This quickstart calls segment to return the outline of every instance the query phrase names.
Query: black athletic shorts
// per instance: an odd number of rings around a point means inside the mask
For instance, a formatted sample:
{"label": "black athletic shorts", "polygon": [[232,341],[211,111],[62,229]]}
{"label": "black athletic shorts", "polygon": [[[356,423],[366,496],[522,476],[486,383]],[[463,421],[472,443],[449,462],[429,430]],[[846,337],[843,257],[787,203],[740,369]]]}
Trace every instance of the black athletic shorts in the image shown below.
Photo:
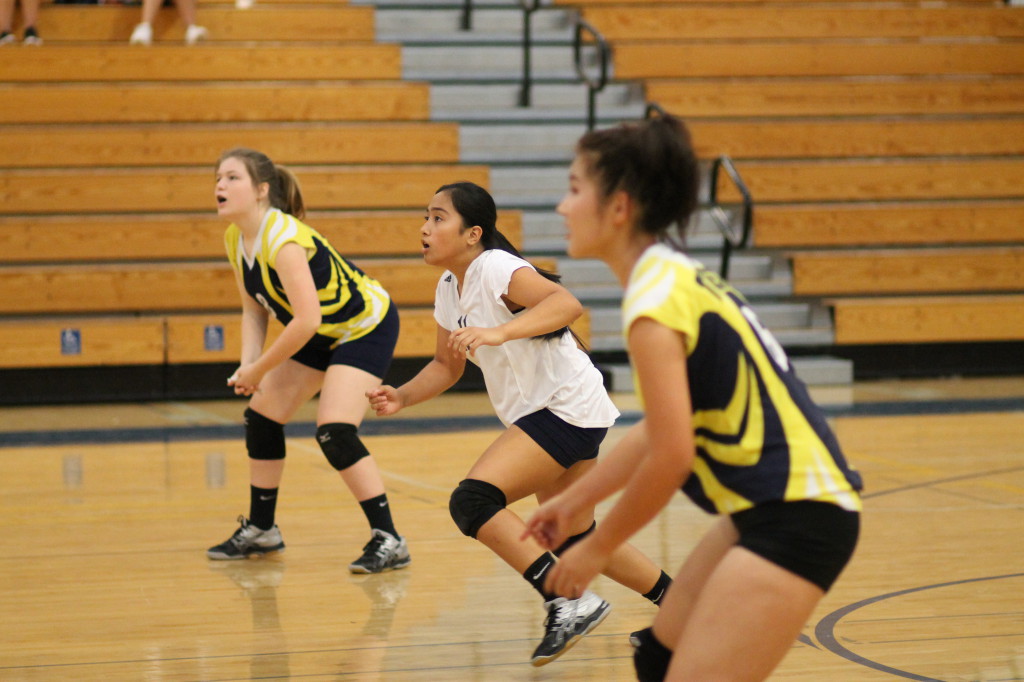
{"label": "black athletic shorts", "polygon": [[769,502],[734,514],[731,518],[740,535],[739,545],[795,574],[808,580],[827,592],[851,558],[859,535],[860,515],[828,503],[812,501]]}
{"label": "black athletic shorts", "polygon": [[323,337],[317,337],[293,355],[292,359],[302,364],[324,372],[330,365],[345,365],[361,369],[383,379],[390,367],[399,333],[399,318],[396,306],[393,301],[383,320],[368,334],[357,339],[339,344],[333,349],[324,346],[317,342]]}
{"label": "black athletic shorts", "polygon": [[599,446],[609,430],[605,427],[595,428],[579,427],[568,423],[546,408],[520,418],[513,423],[520,428],[565,469],[579,461],[597,458]]}

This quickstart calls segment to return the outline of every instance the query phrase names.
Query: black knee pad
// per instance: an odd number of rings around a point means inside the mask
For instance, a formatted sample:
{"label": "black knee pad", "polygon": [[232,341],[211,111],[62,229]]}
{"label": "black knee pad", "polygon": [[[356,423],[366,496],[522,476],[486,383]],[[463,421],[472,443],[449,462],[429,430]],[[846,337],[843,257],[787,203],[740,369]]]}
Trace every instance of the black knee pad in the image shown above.
{"label": "black knee pad", "polygon": [[593,532],[596,528],[596,521],[594,521],[588,529],[581,533],[571,536],[557,548],[553,550],[553,554],[559,557],[571,547]]}
{"label": "black knee pad", "polygon": [[475,538],[480,528],[507,505],[506,495],[498,488],[488,482],[472,479],[462,480],[451,495],[449,507],[451,515],[457,526],[464,535]]}
{"label": "black knee pad", "polygon": [[654,636],[652,628],[648,627],[635,634],[639,642],[634,651],[634,664],[637,676],[638,682],[661,682],[665,679],[672,655],[672,651],[666,647]]}
{"label": "black knee pad", "polygon": [[356,426],[349,423],[332,423],[319,426],[316,434],[317,440],[324,454],[329,462],[336,470],[341,471],[353,465],[370,454],[358,436]]}
{"label": "black knee pad", "polygon": [[280,460],[285,458],[285,444],[284,425],[270,419],[247,407],[244,414],[247,451],[250,458],[260,460]]}

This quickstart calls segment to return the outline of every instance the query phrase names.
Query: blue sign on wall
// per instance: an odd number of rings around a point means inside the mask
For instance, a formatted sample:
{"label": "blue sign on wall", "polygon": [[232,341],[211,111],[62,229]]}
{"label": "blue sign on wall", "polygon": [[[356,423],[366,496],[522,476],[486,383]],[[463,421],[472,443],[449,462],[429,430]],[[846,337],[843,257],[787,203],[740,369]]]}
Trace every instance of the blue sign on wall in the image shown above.
{"label": "blue sign on wall", "polygon": [[207,351],[224,351],[224,329],[222,325],[206,325],[204,329],[204,349]]}
{"label": "blue sign on wall", "polygon": [[81,330],[72,328],[66,328],[61,331],[60,341],[61,345],[61,355],[80,355],[82,351],[82,345]]}

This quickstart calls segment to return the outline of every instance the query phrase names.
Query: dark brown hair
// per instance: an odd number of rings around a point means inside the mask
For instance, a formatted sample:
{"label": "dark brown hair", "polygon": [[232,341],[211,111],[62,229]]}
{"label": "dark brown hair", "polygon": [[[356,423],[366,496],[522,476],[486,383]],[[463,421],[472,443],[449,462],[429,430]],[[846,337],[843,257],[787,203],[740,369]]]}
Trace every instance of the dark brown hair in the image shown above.
{"label": "dark brown hair", "polygon": [[633,199],[637,208],[635,229],[662,238],[668,237],[668,231],[674,224],[683,238],[691,215],[697,207],[699,184],[699,167],[688,130],[680,119],[667,114],[584,134],[577,143],[576,153],[585,161],[589,172],[596,180],[603,196],[607,198],[617,191],[624,191]]}

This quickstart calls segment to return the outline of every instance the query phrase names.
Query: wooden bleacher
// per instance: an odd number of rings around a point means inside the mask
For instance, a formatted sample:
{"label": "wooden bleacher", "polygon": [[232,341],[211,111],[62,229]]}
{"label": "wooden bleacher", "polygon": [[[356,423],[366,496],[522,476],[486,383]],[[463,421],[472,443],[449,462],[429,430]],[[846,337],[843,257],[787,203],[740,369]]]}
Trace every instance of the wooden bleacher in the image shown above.
{"label": "wooden bleacher", "polygon": [[[397,357],[422,358],[432,355],[436,336],[431,303],[439,272],[422,264],[418,234],[425,204],[439,184],[463,179],[489,185],[488,168],[460,163],[457,124],[429,122],[429,85],[402,81],[400,46],[375,43],[372,7],[274,2],[240,13],[231,4],[203,2],[199,19],[211,32],[210,43],[185,48],[174,10],[161,10],[150,48],[126,45],[139,8],[111,6],[43,6],[39,27],[47,43],[42,49],[9,49],[0,65],[0,98],[18,104],[0,110],[0,299],[0,369],[203,365],[237,362],[240,342],[238,290],[223,251],[224,222],[217,218],[213,197],[213,167],[221,152],[236,145],[258,148],[297,172],[310,213],[308,220],[343,253],[387,285],[399,307],[403,327]],[[515,242],[521,242],[520,214],[503,210],[499,226]],[[69,353],[61,341],[73,338],[77,349]]]}
{"label": "wooden bleacher", "polygon": [[[294,41],[297,36],[308,42],[362,41],[371,43],[375,41],[374,11],[373,7],[343,4],[327,5],[282,6],[277,4],[260,6],[241,12],[232,5],[222,3],[201,8],[201,24],[210,31],[211,42],[248,41]],[[139,11],[127,11],[116,5],[87,6],[79,5],[59,5],[47,8],[40,16],[38,28],[47,45],[94,41],[126,42],[139,18]],[[175,12],[160,12],[153,24],[154,43],[158,45],[163,42],[181,43],[184,30]]]}
{"label": "wooden bleacher", "polygon": [[816,248],[842,248],[864,246],[924,246],[934,244],[1024,244],[1024,222],[1021,218],[1021,204],[1016,201],[957,201],[937,200],[923,202],[775,205],[759,207],[757,218],[757,240],[759,245],[771,248],[791,249],[807,247]]}
{"label": "wooden bleacher", "polygon": [[[10,125],[0,140],[0,158],[7,159],[8,168],[96,167],[98,161],[109,166],[212,166],[224,149],[225,137],[243,146],[257,147],[280,164],[331,164],[342,158],[349,164],[385,164],[393,162],[425,164],[457,163],[459,159],[459,136],[457,124],[410,122],[391,122],[304,123],[296,125],[217,123],[165,125],[148,123],[79,125],[72,129],[55,129],[26,125]],[[396,150],[396,141],[401,141],[402,147]]]}
{"label": "wooden bleacher", "polygon": [[1024,45],[1018,42],[998,43],[969,43],[927,42],[923,43],[828,41],[818,40],[797,42],[759,41],[746,42],[740,50],[734,43],[668,42],[617,42],[615,52],[616,75],[621,78],[684,78],[725,76],[801,77],[944,75],[1019,75],[1024,73]]}
{"label": "wooden bleacher", "polygon": [[1016,38],[1024,37],[1024,14],[997,4],[975,5],[908,3],[889,5],[878,3],[852,3],[838,6],[827,3],[769,3],[754,5],[735,3],[705,5],[630,2],[616,6],[584,7],[582,16],[614,44],[623,41],[731,40],[870,39],[959,37]]}
{"label": "wooden bleacher", "polygon": [[263,46],[246,43],[204,44],[188,47],[176,41],[144,47],[129,45],[125,42],[101,43],[60,44],[33,51],[11,50],[0,67],[4,83],[132,82],[141,83],[170,81],[177,82],[227,83],[237,81],[308,81],[319,79],[350,81],[392,80],[401,78],[401,51],[399,45],[356,42],[352,44],[273,45]]}
{"label": "wooden bleacher", "polygon": [[226,123],[295,122],[297,114],[306,122],[365,121],[421,121],[429,115],[429,89],[425,84],[394,81],[346,81],[334,81],[329,87],[311,88],[307,84],[278,81],[251,84],[234,82],[220,84],[215,88],[192,82],[100,82],[84,84],[32,83],[0,86],[0,96],[7,101],[16,98],[20,106],[0,108],[0,124],[28,123],[33,124],[156,123],[207,122]]}
{"label": "wooden bleacher", "polygon": [[[584,18],[611,42],[616,78],[643,81],[646,99],[688,120],[700,157],[730,156],[754,196],[754,247],[780,250],[792,259],[794,296],[825,300],[834,310],[836,346],[1024,341],[1024,53],[1024,8],[982,0],[944,3],[819,0],[802,4],[737,0],[712,5],[698,0],[559,0],[559,4],[579,7]],[[729,182],[722,182],[719,195],[730,202],[739,199]]]}
{"label": "wooden bleacher", "polygon": [[850,297],[831,300],[835,314],[836,343],[848,345],[900,343],[904,344],[1020,341],[1024,334],[1024,317],[1020,314],[1024,306],[1024,295],[959,295],[955,296],[863,298]]}
{"label": "wooden bleacher", "polygon": [[[0,218],[0,249],[7,264],[23,264],[53,262],[163,261],[205,259],[219,261],[225,258],[223,235],[226,227],[222,219],[208,213],[90,215],[24,216]],[[423,220],[423,209],[413,210],[333,211],[313,210],[306,218],[322,234],[326,236],[340,253],[369,257],[373,256],[418,258],[420,253],[418,230]],[[513,211],[499,211],[499,224],[503,233],[515,243],[521,243],[522,228],[520,213]],[[139,225],[144,222],[148,229],[140,230]]]}
{"label": "wooden bleacher", "polygon": [[[920,79],[892,80],[824,78],[798,79],[791,78],[706,81],[655,79],[646,83],[646,96],[672,112],[689,112],[689,118],[747,117],[940,116],[1020,115],[1024,107],[1024,78],[976,76],[942,80]],[[742,158],[742,149],[737,148],[737,158]]]}

